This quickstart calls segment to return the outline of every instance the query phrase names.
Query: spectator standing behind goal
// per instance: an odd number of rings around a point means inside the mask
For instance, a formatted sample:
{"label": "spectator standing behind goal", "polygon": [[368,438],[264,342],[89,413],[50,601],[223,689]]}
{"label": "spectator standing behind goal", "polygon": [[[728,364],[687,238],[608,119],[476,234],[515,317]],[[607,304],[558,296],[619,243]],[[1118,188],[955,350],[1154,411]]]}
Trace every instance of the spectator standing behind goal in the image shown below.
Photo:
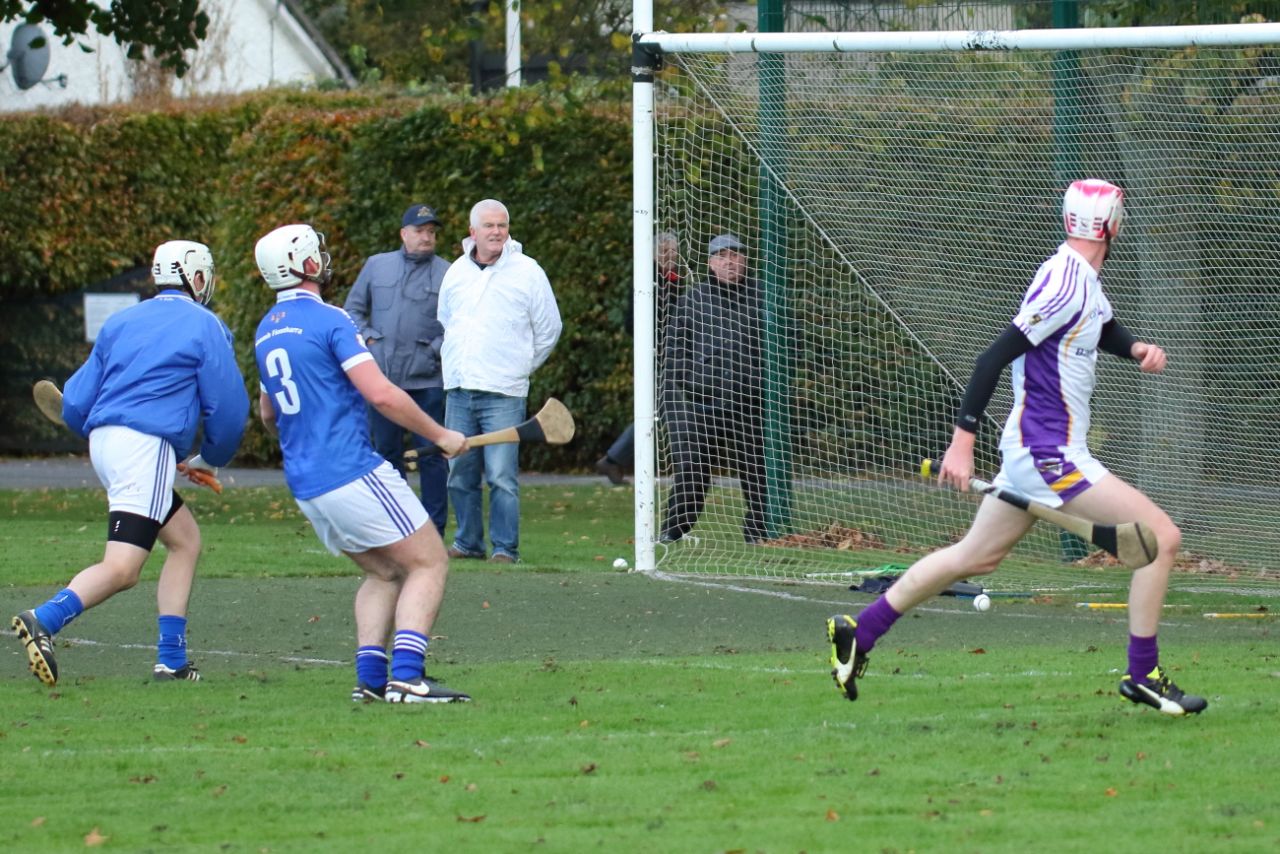
{"label": "spectator standing behind goal", "polygon": [[[663,330],[670,303],[677,293],[681,278],[678,239],[674,233],[666,232],[658,235],[655,240],[655,279],[657,310],[655,327],[658,332],[657,352],[661,352]],[[634,422],[629,424],[608,449],[605,455],[596,462],[594,469],[615,485],[625,484],[625,470],[634,468],[635,427]],[[625,327],[628,334],[634,334],[634,288],[629,288]]]}
{"label": "spectator standing behind goal", "polygon": [[[517,425],[525,419],[530,375],[547,360],[563,326],[547,275],[536,261],[523,253],[521,244],[510,237],[509,210],[498,200],[488,199],[475,203],[470,212],[470,236],[463,241],[464,254],[451,265],[441,290],[439,316],[445,330],[443,357],[447,426],[470,437]],[[489,535],[493,547],[490,562],[515,564],[519,559],[519,520],[518,443],[490,445],[450,462],[449,493],[458,525],[449,557],[482,559],[486,556],[481,486],[482,473],[489,485]]]}
{"label": "spectator standing behind goal", "polygon": [[[1133,572],[1128,603],[1128,667],[1118,689],[1123,697],[1173,715],[1202,712],[1208,703],[1177,688],[1160,664],[1156,637],[1170,571],[1182,539],[1179,530],[1164,511],[1093,458],[1086,444],[1098,350],[1135,361],[1142,372],[1162,373],[1167,354],[1155,344],[1139,341],[1116,320],[1098,276],[1123,220],[1123,190],[1108,182],[1091,179],[1073,182],[1064,195],[1063,216],[1066,240],[1036,273],[1012,322],[977,360],[938,479],[966,492],[974,470],[973,447],[980,420],[1005,367],[1012,364],[1014,403],[1001,438],[1002,467],[994,482],[1038,501],[1102,523],[1140,522],[1158,537],[1158,555],[1152,563]],[[963,578],[992,572],[1035,522],[1031,515],[992,496],[985,497],[967,534],[961,541],[924,557],[855,619],[840,614],[827,620],[835,684],[849,700],[857,699],[857,682],[866,670],[869,652],[901,615]]]}
{"label": "spectator standing behind goal", "polygon": [[201,675],[186,655],[187,610],[201,547],[199,525],[174,488],[176,464],[191,451],[199,427],[204,431],[199,454],[186,462],[186,466],[212,472],[229,461],[240,444],[248,412],[248,399],[227,326],[207,308],[215,287],[215,264],[207,245],[179,239],[161,244],[154,253],[152,274],[158,295],[110,316],[102,328],[88,359],[65,384],[62,417],[68,428],[88,440],[91,462],[108,495],[108,537],[102,561],[84,569],[48,601],[13,618],[12,627],[24,645],[32,673],[49,687],[56,685],[59,673],[51,639],[82,613],[135,584],[158,538],[167,549],[157,586],[158,640],[153,679],[197,681]]}
{"label": "spectator standing behind goal", "polygon": [[[324,303],[320,293],[332,275],[323,237],[306,224],[291,224],[276,229],[258,240],[254,253],[265,283],[278,294],[275,304],[262,319],[254,337],[261,387],[259,406],[264,427],[280,437],[286,483],[323,544],[334,554],[345,553],[365,574],[354,599],[357,639],[355,701],[380,700],[409,703],[465,702],[470,697],[424,677],[424,662],[431,629],[443,599],[448,564],[441,538],[422,505],[402,476],[371,446],[365,414],[366,403],[393,422],[435,443],[448,456],[465,451],[466,438],[439,425],[382,373],[350,317],[341,309]],[[393,631],[389,679],[387,640]]]}
{"label": "spectator standing behind goal", "polygon": [[747,275],[748,264],[744,246],[734,234],[722,234],[710,240],[708,247],[708,278],[678,298],[664,336],[662,375],[664,416],[671,447],[674,476],[659,539],[667,544],[681,540],[692,529],[702,513],[713,470],[721,464],[737,472],[746,506],[742,529],[745,542],[755,544],[766,538],[766,481],[763,449],[761,292],[758,283]]}
{"label": "spectator standing behind goal", "polygon": [[[440,356],[443,345],[443,328],[437,318],[438,293],[450,263],[436,254],[437,237],[442,224],[433,208],[417,203],[404,212],[400,231],[401,249],[368,257],[343,306],[356,324],[379,367],[391,382],[407,392],[416,404],[439,424],[444,422],[444,395]],[[442,537],[446,521],[448,462],[441,454],[419,453],[419,473],[422,503]],[[405,430],[370,406],[367,411],[374,449],[404,475]],[[421,450],[429,444],[424,437],[416,436],[414,445]]]}

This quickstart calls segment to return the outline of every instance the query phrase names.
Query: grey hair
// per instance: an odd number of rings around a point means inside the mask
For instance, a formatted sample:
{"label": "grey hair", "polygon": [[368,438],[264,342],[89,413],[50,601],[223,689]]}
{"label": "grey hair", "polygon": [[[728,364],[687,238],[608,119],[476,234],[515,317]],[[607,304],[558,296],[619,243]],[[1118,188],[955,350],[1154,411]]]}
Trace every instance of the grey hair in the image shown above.
{"label": "grey hair", "polygon": [[510,216],[507,208],[503,203],[495,199],[485,199],[476,203],[471,209],[469,217],[470,226],[477,229],[480,225],[480,215],[482,211],[492,209],[500,210],[506,218],[508,223],[510,222]]}

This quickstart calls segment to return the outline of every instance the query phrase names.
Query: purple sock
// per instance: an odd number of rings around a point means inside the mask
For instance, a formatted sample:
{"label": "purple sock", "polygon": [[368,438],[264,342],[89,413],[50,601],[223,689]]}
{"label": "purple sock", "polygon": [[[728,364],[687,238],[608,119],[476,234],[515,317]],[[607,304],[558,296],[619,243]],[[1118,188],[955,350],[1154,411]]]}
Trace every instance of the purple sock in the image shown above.
{"label": "purple sock", "polygon": [[1128,649],[1128,673],[1131,679],[1136,682],[1146,682],[1148,674],[1155,670],[1158,665],[1158,646],[1156,636],[1146,637],[1141,637],[1131,634]]}
{"label": "purple sock", "polygon": [[877,640],[887,632],[901,615],[888,603],[885,596],[881,595],[858,615],[856,622],[855,638],[858,651],[868,652],[873,648]]}

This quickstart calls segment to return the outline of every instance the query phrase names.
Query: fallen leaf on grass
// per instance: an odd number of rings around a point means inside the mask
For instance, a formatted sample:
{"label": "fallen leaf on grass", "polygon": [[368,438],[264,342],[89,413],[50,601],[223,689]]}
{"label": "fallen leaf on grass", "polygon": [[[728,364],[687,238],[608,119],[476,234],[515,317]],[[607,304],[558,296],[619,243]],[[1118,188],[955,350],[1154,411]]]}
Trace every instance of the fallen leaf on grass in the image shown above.
{"label": "fallen leaf on grass", "polygon": [[84,843],[86,847],[95,847],[104,844],[110,837],[101,834],[98,827],[95,826],[84,838]]}
{"label": "fallen leaf on grass", "polygon": [[418,739],[414,741],[414,746],[427,749],[431,748],[431,744],[422,739]]}
{"label": "fallen leaf on grass", "polygon": [[580,768],[581,774],[588,775],[593,774],[598,768],[597,764],[593,762],[590,762]]}
{"label": "fallen leaf on grass", "polygon": [[835,822],[840,820],[839,814],[833,809],[828,809],[825,816],[825,820],[829,822]]}
{"label": "fallen leaf on grass", "polygon": [[1104,795],[1108,797],[1114,797],[1118,794],[1117,790],[1113,787],[1109,787],[1104,791]]}
{"label": "fallen leaf on grass", "polygon": [[30,826],[34,828],[43,826],[46,821],[46,817],[40,816],[35,818],[30,822]]}
{"label": "fallen leaf on grass", "polygon": [[469,817],[458,815],[456,818],[457,822],[462,823],[479,823],[485,820],[488,816],[484,815],[480,815]]}
{"label": "fallen leaf on grass", "polygon": [[713,747],[718,748],[722,748],[727,746],[732,743],[732,738],[723,738],[717,740],[713,742]]}

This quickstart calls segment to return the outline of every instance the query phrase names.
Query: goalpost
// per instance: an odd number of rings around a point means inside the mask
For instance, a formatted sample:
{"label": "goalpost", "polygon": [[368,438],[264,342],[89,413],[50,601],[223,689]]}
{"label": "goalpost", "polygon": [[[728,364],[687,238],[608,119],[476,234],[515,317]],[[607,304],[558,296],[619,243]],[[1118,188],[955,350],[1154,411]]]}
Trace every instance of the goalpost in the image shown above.
{"label": "goalpost", "polygon": [[[964,534],[976,500],[939,490],[916,475],[921,457],[940,455],[975,357],[1011,320],[1031,276],[1062,240],[1061,193],[1074,178],[1100,177],[1125,187],[1128,220],[1103,276],[1119,320],[1169,352],[1169,370],[1151,377],[1112,357],[1100,356],[1090,444],[1095,456],[1167,509],[1185,535],[1173,589],[1280,589],[1280,494],[1273,461],[1280,446],[1280,25],[936,32],[685,34],[654,32],[651,3],[636,2],[634,68],[636,551],[638,569],[762,578],[841,581],[899,566]],[[760,294],[759,422],[711,410],[697,422],[763,451],[767,535],[761,545],[743,541],[744,498],[731,459],[717,467],[704,509],[686,538],[659,543],[672,472],[669,415],[660,406],[664,364],[662,324],[672,304],[654,282],[654,236],[668,231],[679,239],[683,290],[707,276],[708,241],[725,232],[742,238]],[[1000,582],[1018,589],[1127,588],[1128,572],[1104,566],[1077,541],[1041,523],[1016,551]],[[1006,375],[979,434],[978,475],[990,478],[1000,465],[995,442],[1012,400]],[[726,360],[741,349],[741,329],[679,331],[710,342],[697,358]]]}

